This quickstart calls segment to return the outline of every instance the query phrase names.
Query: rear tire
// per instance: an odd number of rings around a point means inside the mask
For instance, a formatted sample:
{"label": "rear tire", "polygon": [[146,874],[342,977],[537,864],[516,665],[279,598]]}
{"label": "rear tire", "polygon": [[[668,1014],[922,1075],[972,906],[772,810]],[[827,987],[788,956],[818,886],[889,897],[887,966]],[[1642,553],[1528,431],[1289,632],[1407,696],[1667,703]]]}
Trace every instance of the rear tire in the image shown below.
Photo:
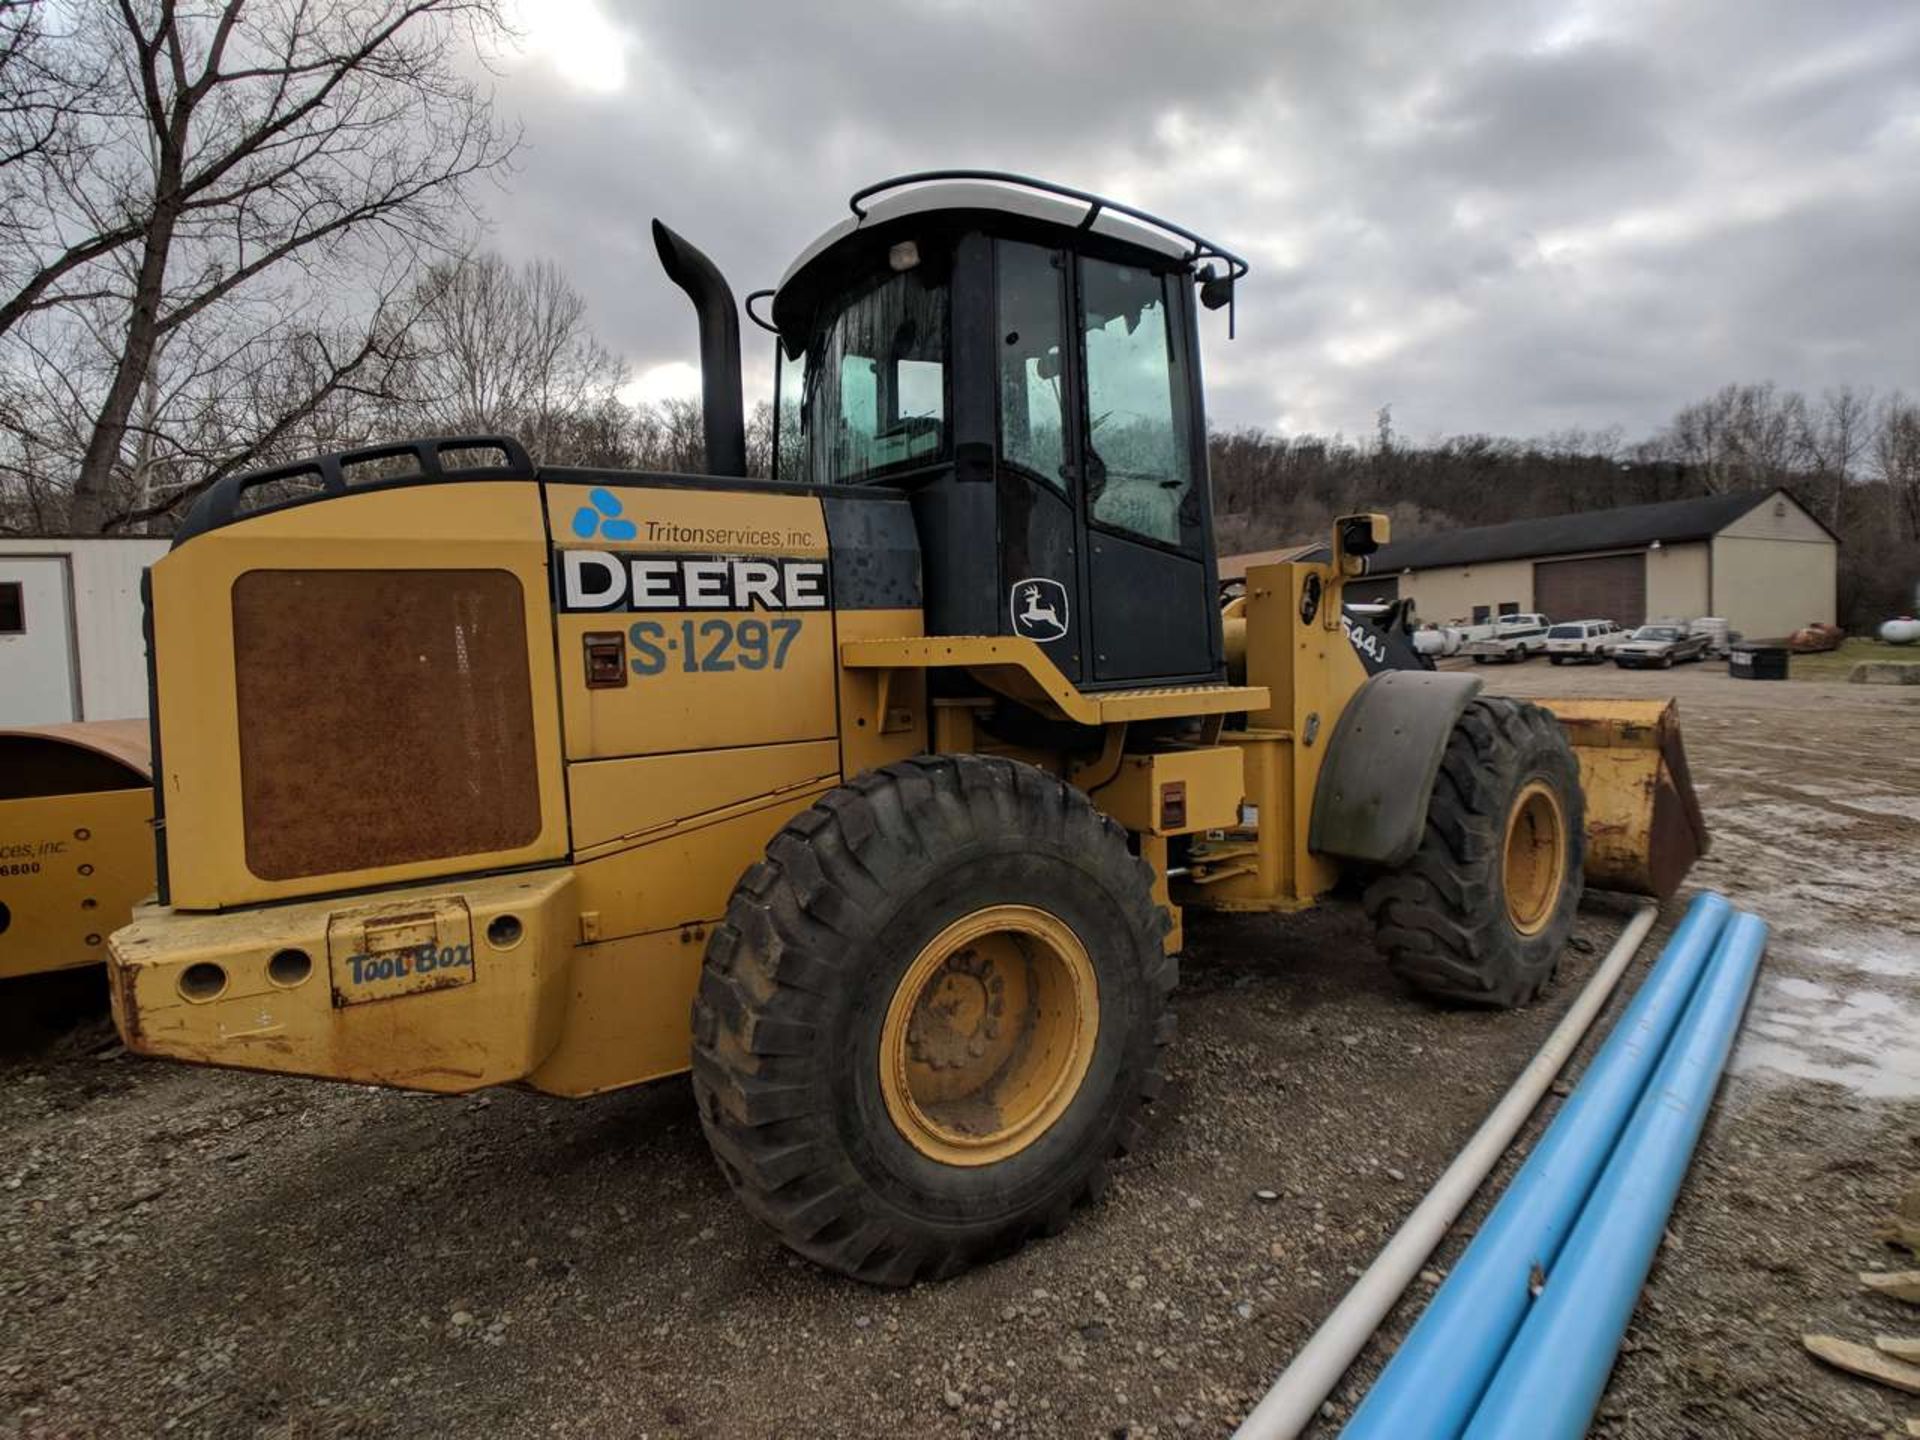
{"label": "rear tire", "polygon": [[703,1127],[722,1170],[741,1200],[802,1256],[866,1282],[896,1286],[949,1275],[1063,1228],[1074,1205],[1104,1193],[1108,1160],[1138,1140],[1141,1106],[1161,1091],[1160,1053],[1174,1032],[1168,1001],[1178,966],[1162,949],[1169,916],[1153,902],[1151,869],[1129,851],[1124,831],[1094,810],[1085,795],[1030,765],[959,754],[912,759],[856,778],[789,822],[739,884],[710,943],[694,1010],[693,1080]]}
{"label": "rear tire", "polygon": [[1373,881],[1362,898],[1390,967],[1409,987],[1435,998],[1482,1007],[1509,1008],[1535,999],[1556,969],[1583,891],[1584,807],[1577,762],[1559,723],[1542,707],[1508,699],[1477,698],[1456,722],[1433,790],[1422,840],[1411,860]]}

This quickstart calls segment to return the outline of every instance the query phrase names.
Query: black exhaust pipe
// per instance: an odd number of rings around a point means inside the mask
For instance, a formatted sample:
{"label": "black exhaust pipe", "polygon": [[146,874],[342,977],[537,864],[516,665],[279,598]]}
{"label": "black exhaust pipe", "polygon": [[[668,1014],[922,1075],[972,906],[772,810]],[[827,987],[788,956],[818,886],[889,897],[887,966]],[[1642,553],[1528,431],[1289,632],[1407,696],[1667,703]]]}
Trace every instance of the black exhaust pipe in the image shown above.
{"label": "black exhaust pipe", "polygon": [[697,313],[701,346],[702,404],[707,472],[714,475],[745,476],[746,452],[739,322],[735,298],[721,272],[706,255],[657,219],[652,221],[653,238],[666,274],[691,298]]}

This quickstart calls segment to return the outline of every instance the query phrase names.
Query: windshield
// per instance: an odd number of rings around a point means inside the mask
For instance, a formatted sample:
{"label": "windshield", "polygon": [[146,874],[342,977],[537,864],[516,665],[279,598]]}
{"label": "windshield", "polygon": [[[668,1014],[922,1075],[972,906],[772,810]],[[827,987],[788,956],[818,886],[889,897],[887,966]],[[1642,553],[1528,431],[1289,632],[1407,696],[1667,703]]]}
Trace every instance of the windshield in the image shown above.
{"label": "windshield", "polygon": [[1642,626],[1634,634],[1634,639],[1645,641],[1668,641],[1680,638],[1680,633],[1675,627],[1657,626]]}
{"label": "windshield", "polygon": [[1556,625],[1547,632],[1548,638],[1573,639],[1581,638],[1583,634],[1582,626],[1574,625]]}
{"label": "windshield", "polygon": [[947,452],[946,366],[948,294],[944,267],[928,260],[877,281],[867,281],[828,306],[807,348],[798,406],[798,425],[782,436],[782,479],[815,483],[847,483],[938,459]]}

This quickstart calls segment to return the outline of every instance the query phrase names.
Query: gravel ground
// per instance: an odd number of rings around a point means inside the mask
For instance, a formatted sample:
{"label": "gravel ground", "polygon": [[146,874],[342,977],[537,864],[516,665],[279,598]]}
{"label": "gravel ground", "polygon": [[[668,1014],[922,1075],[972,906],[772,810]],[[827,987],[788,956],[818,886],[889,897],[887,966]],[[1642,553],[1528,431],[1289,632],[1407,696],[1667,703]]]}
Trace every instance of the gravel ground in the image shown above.
{"label": "gravel ground", "polygon": [[[1445,1164],[1555,1021],[1620,924],[1618,910],[1594,901],[1550,996],[1529,1011],[1497,1016],[1443,1012],[1400,994],[1372,955],[1363,919],[1343,905],[1293,919],[1192,917],[1170,1086],[1146,1145],[1119,1168],[1110,1196],[1059,1237],[955,1282],[898,1293],[874,1292],[794,1260],[734,1204],[707,1156],[684,1082],[571,1104],[507,1090],[454,1101],[141,1062],[120,1053],[88,978],[20,983],[0,993],[0,1435],[1170,1436],[1227,1434]],[[1870,1233],[1920,1171],[1920,946],[1908,896],[1920,829],[1919,694],[1842,685],[1734,683],[1710,666],[1644,677],[1532,665],[1487,676],[1514,694],[1678,692],[1717,850],[1694,877],[1769,917],[1775,935],[1746,1030],[1595,1431],[1616,1437],[1894,1434],[1913,1402],[1822,1368],[1799,1350],[1800,1332],[1920,1331],[1920,1313],[1857,1294],[1854,1271],[1900,1264]],[[1331,1403],[1342,1418],[1462,1242],[1454,1238]],[[1642,969],[1683,907],[1675,903],[1643,954]]]}

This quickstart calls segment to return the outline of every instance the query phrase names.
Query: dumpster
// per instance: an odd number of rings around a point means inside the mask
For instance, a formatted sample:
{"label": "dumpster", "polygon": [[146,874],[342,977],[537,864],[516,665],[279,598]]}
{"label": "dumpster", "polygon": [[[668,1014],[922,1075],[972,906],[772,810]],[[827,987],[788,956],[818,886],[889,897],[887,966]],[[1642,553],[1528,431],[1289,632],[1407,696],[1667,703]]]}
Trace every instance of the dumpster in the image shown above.
{"label": "dumpster", "polygon": [[1729,655],[1729,674],[1734,678],[1754,680],[1785,680],[1789,678],[1790,651],[1786,645],[1764,645],[1751,644],[1734,646]]}

